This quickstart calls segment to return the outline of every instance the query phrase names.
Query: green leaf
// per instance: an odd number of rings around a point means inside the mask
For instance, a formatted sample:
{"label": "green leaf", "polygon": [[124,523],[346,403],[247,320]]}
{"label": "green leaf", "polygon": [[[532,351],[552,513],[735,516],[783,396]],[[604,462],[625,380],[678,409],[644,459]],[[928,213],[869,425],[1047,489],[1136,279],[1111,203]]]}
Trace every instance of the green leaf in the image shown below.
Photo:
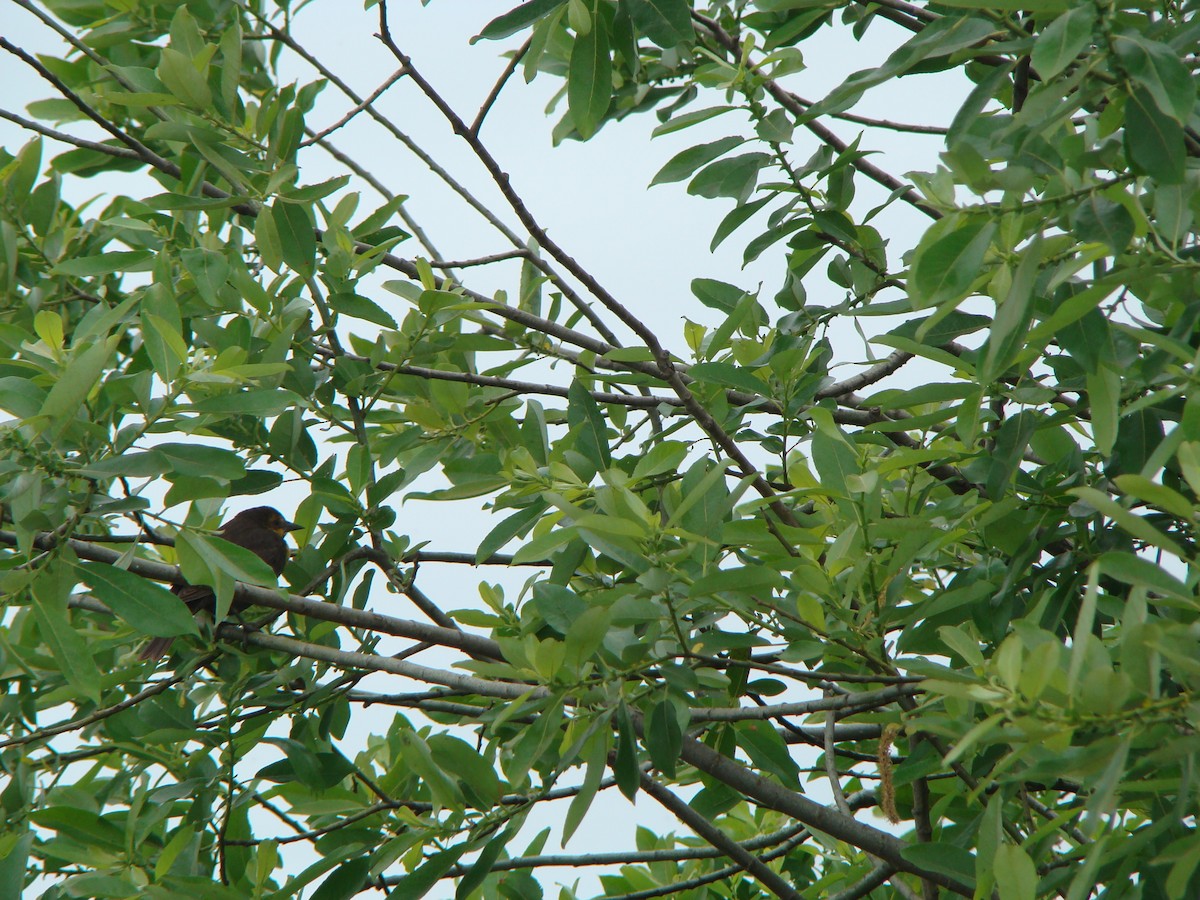
{"label": "green leaf", "polygon": [[635,798],[640,782],[640,769],[638,763],[636,747],[636,734],[628,708],[622,699],[617,709],[617,745],[613,768],[614,775],[619,789],[624,796],[631,801]]}
{"label": "green leaf", "polygon": [[264,264],[272,271],[278,274],[283,270],[284,260],[282,242],[273,211],[270,207],[263,207],[259,212],[254,225],[254,232],[257,248]]}
{"label": "green leaf", "polygon": [[1178,184],[1184,181],[1186,153],[1182,125],[1161,111],[1148,91],[1143,87],[1137,87],[1128,98],[1125,107],[1125,121],[1124,134],[1126,150],[1131,165],[1138,171],[1167,184]]}
{"label": "green leaf", "polygon": [[957,8],[985,10],[1025,10],[1031,12],[1052,12],[1065,10],[1070,7],[1071,0],[1011,0],[939,0],[940,5]]}
{"label": "green leaf", "polygon": [[1176,52],[1164,44],[1149,39],[1143,34],[1131,30],[1114,36],[1113,41],[1117,54],[1126,71],[1152,98],[1160,111],[1182,125],[1186,125],[1195,103],[1196,89],[1192,74]]}
{"label": "green leaf", "polygon": [[341,314],[366,321],[392,329],[397,329],[398,325],[392,316],[373,301],[359,294],[351,292],[338,292],[330,295],[328,301],[331,308]]}
{"label": "green leaf", "polygon": [[277,199],[271,206],[260,211],[260,216],[269,210],[278,234],[283,261],[299,274],[307,276],[312,274],[316,250],[316,240],[313,224],[305,207]]}
{"label": "green leaf", "polygon": [[432,734],[427,740],[430,751],[443,769],[454,773],[468,800],[478,808],[488,808],[495,804],[501,795],[501,783],[493,766],[471,746],[459,738],[445,734]]}
{"label": "green leaf", "polygon": [[685,129],[730,111],[737,109],[737,107],[720,105],[673,116],[658,126],[652,131],[652,137],[656,137]]}
{"label": "green leaf", "polygon": [[35,838],[35,832],[27,827],[19,828],[14,826],[8,831],[8,835],[0,840],[4,842],[2,848],[3,854],[0,858],[0,896],[20,897],[24,888],[30,852]]}
{"label": "green leaf", "polygon": [[169,637],[200,633],[192,613],[178,596],[160,585],[123,569],[102,563],[91,562],[76,566],[80,579],[119,617],[143,633],[158,637]]}
{"label": "green leaf", "polygon": [[978,370],[978,381],[988,385],[1007,369],[1024,345],[1024,339],[1032,318],[1033,291],[1042,260],[1042,246],[1040,240],[1036,240],[1022,254],[1021,259],[1013,276],[1009,290],[997,310],[988,340],[984,361]]}
{"label": "green leaf", "polygon": [[1134,537],[1156,546],[1180,559],[1191,558],[1176,542],[1158,529],[1145,518],[1137,515],[1127,509],[1109,495],[1092,487],[1069,488],[1068,493],[1079,497],[1099,512],[1111,518],[1123,529]]}
{"label": "green leaf", "polygon": [[49,272],[53,275],[84,276],[104,275],[119,272],[146,271],[153,260],[153,254],[148,251],[138,250],[134,251],[120,251],[92,256],[80,257],[60,261]]}
{"label": "green leaf", "polygon": [[995,870],[996,874],[996,887],[1000,889],[1000,900],[1024,900],[1038,895],[1038,873],[1029,854],[1017,846],[1010,844],[1002,844],[996,848]]}
{"label": "green leaf", "polygon": [[1089,406],[1090,406],[1093,437],[1097,451],[1105,458],[1111,455],[1118,434],[1119,406],[1122,380],[1120,374],[1106,365],[1100,365],[1095,372],[1088,372],[1086,378]]}
{"label": "green leaf", "polygon": [[[575,128],[584,140],[592,136],[610,105],[612,93],[612,71],[607,24],[603,16],[593,14],[591,28],[584,34],[577,34],[570,56],[567,85],[568,105]],[[597,12],[598,7],[593,7],[593,13]]]}
{"label": "green leaf", "polygon": [[623,5],[629,12],[630,17],[640,33],[644,35],[661,48],[670,49],[680,44],[691,40],[693,36],[693,28],[691,20],[691,4],[686,0],[622,0]]}
{"label": "green leaf", "polygon": [[486,879],[491,872],[493,864],[497,861],[514,835],[515,828],[510,826],[486,844],[464,876],[459,881],[455,894],[455,900],[469,900],[473,893]]}
{"label": "green leaf", "polygon": [[914,309],[936,306],[965,297],[980,274],[984,256],[996,231],[995,223],[975,217],[963,221],[947,234],[939,237],[927,246],[918,245],[908,286],[910,300]]}
{"label": "green leaf", "polygon": [[298,396],[290,391],[282,389],[260,389],[254,390],[228,392],[196,401],[192,404],[192,408],[199,412],[230,415],[239,414],[261,417],[276,416],[294,407],[300,407],[304,405]]}
{"label": "green leaf", "polygon": [[361,857],[343,863],[327,877],[311,896],[313,900],[346,900],[362,892],[371,867],[370,857]]}
{"label": "green leaf", "polygon": [[789,753],[786,744],[771,722],[755,721],[737,722],[734,728],[737,739],[738,746],[745,750],[755,766],[776,777],[784,786],[794,790],[801,790],[798,766]]}
{"label": "green leaf", "polygon": [[233,593],[235,580],[266,587],[277,587],[278,579],[268,564],[250,550],[221,539],[183,529],[176,537],[176,550],[184,577],[190,584],[204,584],[213,587],[216,598],[215,621],[222,621],[228,614]]}
{"label": "green leaf", "polygon": [[946,57],[958,50],[970,47],[990,35],[994,27],[990,21],[981,17],[957,16],[944,16],[924,25],[919,32],[891,54],[881,67],[855,72],[823,99],[806,110],[805,119],[810,120],[819,116],[842,111],[854,105],[866,90],[885,81],[901,76],[925,60],[935,57]]}
{"label": "green leaf", "polygon": [[715,141],[691,147],[677,154],[668,161],[651,180],[650,185],[680,181],[690,176],[701,167],[730,151],[745,144],[745,139],[737,136],[730,136]]}
{"label": "green leaf", "polygon": [[528,508],[521,509],[505,518],[486,535],[477,549],[475,559],[477,564],[481,563],[518,535],[531,527],[541,517],[545,510],[544,504],[536,504]]}
{"label": "green leaf", "polygon": [[147,351],[151,358],[156,372],[164,383],[170,384],[174,379],[179,369],[188,359],[188,348],[179,330],[174,323],[162,317],[144,310],[141,317],[142,323],[142,332]]}
{"label": "green leaf", "polygon": [[177,442],[166,442],[156,446],[152,452],[164,456],[171,465],[169,470],[181,475],[202,475],[232,481],[245,477],[246,469],[241,457],[233,451],[224,448],[197,444],[189,444]]}
{"label": "green leaf", "polygon": [[180,253],[181,262],[192,277],[201,296],[210,304],[215,307],[220,305],[219,291],[228,281],[230,268],[227,260],[222,254],[203,248],[184,249]]}
{"label": "green leaf", "polygon": [[563,825],[563,835],[561,843],[565,847],[583,819],[594,799],[606,770],[610,736],[607,728],[592,735],[588,742],[589,749],[585,751],[587,762],[585,774],[578,793],[571,801]]}
{"label": "green leaf", "polygon": [[493,19],[482,29],[480,33],[471,39],[472,43],[482,39],[487,40],[497,40],[513,34],[526,28],[562,5],[566,0],[530,0]]}
{"label": "green leaf", "polygon": [[38,414],[39,418],[44,419],[41,430],[47,431],[52,439],[56,438],[74,421],[80,408],[105,371],[119,342],[119,336],[115,335],[105,340],[96,341],[80,351],[73,351],[70,360],[47,396]]}
{"label": "green leaf", "polygon": [[727,237],[748,220],[766,204],[774,198],[775,194],[769,194],[756,200],[736,206],[727,214],[718,226],[710,243],[710,251],[714,251]]}
{"label": "green leaf", "polygon": [[575,378],[568,389],[568,423],[576,439],[576,449],[593,463],[600,470],[608,469],[611,464],[610,448],[608,442],[606,420],[599,406],[588,391],[579,380]]}
{"label": "green leaf", "polygon": [[725,592],[759,593],[769,597],[773,591],[781,589],[786,581],[780,573],[762,565],[749,567],[737,567],[715,570],[695,580],[688,588],[687,597],[703,597]]}
{"label": "green leaf", "polygon": [[1105,243],[1114,255],[1120,253],[1127,247],[1135,232],[1134,220],[1124,205],[1110,200],[1094,191],[1082,199],[1072,214],[1071,227],[1081,241]]}
{"label": "green leaf", "polygon": [[1023,410],[1019,413],[1004,420],[996,435],[993,451],[988,458],[988,471],[986,483],[987,494],[993,501],[997,501],[1007,493],[1010,484],[1023,458],[1024,453],[1038,424],[1038,414],[1031,410]]}
{"label": "green leaf", "polygon": [[101,677],[82,633],[73,626],[67,601],[73,585],[73,566],[56,561],[36,572],[31,585],[32,607],[39,631],[66,680],[78,696],[99,704]]}
{"label": "green leaf", "polygon": [[832,496],[839,497],[847,496],[847,482],[863,473],[855,450],[832,422],[828,427],[819,428],[813,435],[812,444],[812,458],[823,488]]}
{"label": "green leaf", "polygon": [[645,744],[651,760],[656,768],[667,778],[674,778],[682,744],[683,735],[674,704],[666,697],[655,705],[645,726]]}
{"label": "green leaf", "polygon": [[699,382],[711,383],[765,397],[770,395],[770,387],[757,376],[746,369],[725,362],[704,362],[692,366],[688,371],[688,375]]}
{"label": "green leaf", "polygon": [[1075,7],[1050,22],[1038,37],[1032,52],[1032,65],[1040,77],[1049,80],[1067,68],[1090,43],[1097,14],[1096,7],[1084,4]]}
{"label": "green leaf", "polygon": [[680,464],[686,456],[688,449],[688,444],[676,441],[663,441],[656,444],[647,452],[638,459],[632,474],[634,480],[651,477],[666,472],[677,471]]}
{"label": "green leaf", "polygon": [[901,849],[901,855],[907,860],[922,869],[952,877],[970,887],[974,885],[975,858],[971,853],[959,846],[944,842],[906,844]]}
{"label": "green leaf", "polygon": [[710,308],[726,313],[732,313],[747,295],[746,291],[736,286],[712,279],[704,278],[697,278],[692,280],[690,286],[693,293],[702,304]]}
{"label": "green leaf", "polygon": [[770,156],[764,153],[749,153],[713,162],[697,173],[688,186],[688,193],[708,198],[729,197],[741,204],[747,201],[757,185],[760,170],[770,162]]}
{"label": "green leaf", "polygon": [[1110,551],[1101,555],[1098,560],[1099,571],[1129,585],[1142,586],[1163,597],[1173,597],[1185,601],[1194,606],[1196,602],[1194,592],[1173,575],[1151,561],[1126,552]]}
{"label": "green leaf", "polygon": [[433,887],[470,847],[469,842],[463,842],[447,850],[435,853],[410,874],[403,876],[390,886],[392,893],[407,900],[419,900]]}
{"label": "green leaf", "polygon": [[171,93],[192,109],[206,111],[212,106],[212,94],[205,79],[187,56],[175,49],[165,47],[161,52],[161,61],[156,71],[161,81]]}
{"label": "green leaf", "polygon": [[0,169],[0,174],[8,201],[19,207],[24,205],[32,190],[41,167],[42,143],[40,135],[25,144],[17,154],[12,163]]}

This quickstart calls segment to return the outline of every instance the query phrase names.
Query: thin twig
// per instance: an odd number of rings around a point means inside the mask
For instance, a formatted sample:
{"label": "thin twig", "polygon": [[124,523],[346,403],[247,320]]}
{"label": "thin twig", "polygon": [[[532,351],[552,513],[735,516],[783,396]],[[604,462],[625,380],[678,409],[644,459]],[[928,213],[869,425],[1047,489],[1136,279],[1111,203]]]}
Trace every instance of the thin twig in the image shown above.
{"label": "thin twig", "polygon": [[312,133],[308,138],[298,144],[299,148],[310,146],[324,139],[347,124],[356,116],[368,107],[405,75],[403,69],[399,69],[366,98],[358,103],[340,119],[322,131]]}
{"label": "thin twig", "polygon": [[532,42],[532,37],[529,37],[518,50],[514,52],[508,64],[495,83],[470,126],[470,133],[477,137],[486,116],[498,98],[504,86],[515,71],[521,60],[528,51]]}

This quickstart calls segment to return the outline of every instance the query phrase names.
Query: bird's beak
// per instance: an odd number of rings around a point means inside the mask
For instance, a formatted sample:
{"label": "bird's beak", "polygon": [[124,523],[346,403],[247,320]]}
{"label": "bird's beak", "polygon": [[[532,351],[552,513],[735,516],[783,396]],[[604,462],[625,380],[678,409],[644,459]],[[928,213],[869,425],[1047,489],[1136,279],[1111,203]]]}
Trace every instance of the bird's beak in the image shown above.
{"label": "bird's beak", "polygon": [[282,536],[287,533],[302,530],[302,526],[286,520],[282,520],[276,530]]}

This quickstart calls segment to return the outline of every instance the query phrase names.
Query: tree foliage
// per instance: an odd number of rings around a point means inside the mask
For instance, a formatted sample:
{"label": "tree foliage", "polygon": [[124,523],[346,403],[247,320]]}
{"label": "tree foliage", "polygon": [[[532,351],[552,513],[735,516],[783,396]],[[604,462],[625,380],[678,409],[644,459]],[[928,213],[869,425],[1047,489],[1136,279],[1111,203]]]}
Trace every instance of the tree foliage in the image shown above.
{"label": "tree foliage", "polygon": [[[16,0],[68,39],[63,55],[36,55],[0,36],[8,61],[45,81],[47,99],[1,114],[31,138],[0,153],[0,448],[3,580],[0,895],[33,883],[53,897],[345,897],[380,888],[392,896],[537,897],[554,890],[541,865],[603,863],[606,897],[1198,896],[1196,500],[1200,489],[1200,415],[1190,395],[1200,337],[1197,271],[1196,3],[759,0],[530,0],[480,25],[476,54],[516,47],[478,114],[452,108],[383,4],[375,45],[443,116],[503,197],[494,209],[470,197],[505,248],[473,261],[439,255],[405,205],[405,184],[383,184],[312,113],[320,91],[468,191],[399,129],[379,99],[359,96],[292,36],[289,5],[217,0],[153,4]],[[770,262],[773,282],[756,287],[696,275],[690,289],[713,323],[660,334],[643,321],[651,296],[619,297],[542,227],[482,137],[496,91],[520,91],[521,76],[561,82],[554,140],[585,140],[626,116],[658,116],[657,131],[702,135],[665,164],[654,182],[713,200],[712,240]],[[258,504],[287,481],[304,531],[280,592],[257,559],[211,536],[224,511]],[[601,859],[545,853],[577,832],[600,791],[668,809],[680,832],[638,831],[638,847]],[[949,122],[899,123],[860,115],[862,97],[901,78],[918,90],[933,77],[967,86]],[[807,46],[885,33],[894,47],[817,100],[795,93]],[[395,520],[403,498],[434,499],[491,524],[478,548],[427,546]],[[263,614],[198,625],[165,586],[184,578]],[[431,566],[499,564],[507,587],[484,580],[476,608],[438,592]],[[940,139],[923,172],[892,172],[888,136],[909,130]],[[169,666],[136,659],[149,635],[181,635]],[[345,175],[306,184],[301,161],[329,151]],[[278,66],[298,55],[319,68],[318,81],[285,85]],[[566,809],[531,841],[517,832],[557,798]],[[86,178],[104,186],[99,200],[70,202]],[[314,4],[297,16],[336,15],[336,4]],[[899,209],[916,227],[887,231]]]}

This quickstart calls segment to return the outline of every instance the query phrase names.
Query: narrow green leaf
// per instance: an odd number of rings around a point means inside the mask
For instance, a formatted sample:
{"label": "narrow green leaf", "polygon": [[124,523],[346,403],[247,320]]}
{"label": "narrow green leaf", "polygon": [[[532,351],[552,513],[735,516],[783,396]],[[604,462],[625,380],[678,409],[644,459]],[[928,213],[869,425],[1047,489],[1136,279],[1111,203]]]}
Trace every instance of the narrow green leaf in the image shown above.
{"label": "narrow green leaf", "polygon": [[645,744],[651,760],[655,767],[667,778],[674,778],[683,736],[674,706],[669,699],[664,697],[652,710],[645,729]]}
{"label": "narrow green leaf", "polygon": [[582,821],[595,797],[607,767],[610,733],[607,728],[593,734],[588,743],[588,748],[585,752],[587,761],[585,774],[578,793],[572,800],[564,820],[561,845],[565,848],[568,842]]}
{"label": "narrow green leaf", "polygon": [[512,539],[532,526],[546,510],[543,504],[536,504],[530,507],[521,509],[505,518],[490,530],[481,542],[476,552],[476,564],[481,563],[491,556]]}
{"label": "narrow green leaf", "polygon": [[481,40],[497,40],[521,31],[563,4],[566,0],[530,0],[493,19],[482,29],[480,33],[471,39],[472,43]]}
{"label": "narrow green leaf", "polygon": [[435,853],[408,875],[403,876],[390,886],[392,893],[407,900],[418,900],[431,890],[469,848],[469,842],[463,842],[447,850]]}
{"label": "narrow green leaf", "polygon": [[341,314],[366,321],[392,329],[397,329],[398,325],[392,316],[375,302],[359,294],[350,292],[339,292],[330,294],[328,301],[332,309]]}
{"label": "narrow green leaf", "polygon": [[979,367],[978,378],[982,384],[989,384],[1008,368],[1014,358],[1024,345],[1024,338],[1032,318],[1033,291],[1042,260],[1042,246],[1040,240],[1035,240],[1023,253],[1012,279],[1009,291],[999,306],[991,328],[983,364]]}
{"label": "narrow green leaf", "polygon": [[711,383],[765,397],[770,396],[770,388],[763,380],[746,369],[725,362],[704,362],[692,366],[688,371],[689,376],[699,382]]}
{"label": "narrow green leaf", "polygon": [[31,585],[32,607],[39,631],[66,680],[78,695],[99,704],[101,677],[82,633],[72,625],[67,601],[73,585],[73,567],[63,562],[55,562],[36,572]]}
{"label": "narrow green leaf", "polygon": [[193,402],[192,406],[195,411],[218,414],[242,414],[263,417],[276,416],[294,407],[300,407],[304,405],[297,395],[284,389],[260,389],[254,390],[227,392]]}
{"label": "narrow green leaf", "polygon": [[612,70],[607,23],[598,13],[598,6],[593,6],[592,26],[586,34],[578,34],[575,39],[569,62],[567,85],[568,105],[575,128],[585,140],[592,136],[609,107],[612,93]]}
{"label": "narrow green leaf", "polygon": [[1112,519],[1123,529],[1135,537],[1145,541],[1181,559],[1189,559],[1190,555],[1184,552],[1178,544],[1143,517],[1136,515],[1106,493],[1090,487],[1069,488],[1068,493],[1075,495],[1104,515]]}
{"label": "narrow green leaf", "polygon": [[694,146],[677,154],[668,161],[651,180],[650,185],[675,182],[688,178],[697,170],[728,152],[745,144],[745,137],[730,136],[718,140]]}
{"label": "narrow green leaf", "polygon": [[722,220],[719,224],[710,243],[710,251],[714,251],[727,237],[748,220],[766,204],[772,200],[776,195],[772,193],[756,200],[735,206]]}
{"label": "narrow green leaf", "polygon": [[652,137],[656,137],[685,129],[738,108],[726,105],[706,108],[674,116],[656,127],[652,133]]}
{"label": "narrow green leaf", "polygon": [[623,700],[617,708],[617,745],[613,768],[614,775],[619,789],[626,798],[632,801],[638,791],[640,780],[640,771],[638,763],[636,747],[636,735],[630,714]]}
{"label": "narrow green leaf", "polygon": [[1101,555],[1097,561],[1100,572],[1132,586],[1142,586],[1148,590],[1164,597],[1173,597],[1195,605],[1196,601],[1193,591],[1173,575],[1151,561],[1126,552],[1110,551]]}
{"label": "narrow green leaf", "polygon": [[609,468],[611,464],[610,448],[608,442],[606,420],[598,404],[579,380],[575,378],[568,389],[568,423],[576,438],[576,449],[591,461],[600,470]]}
{"label": "narrow green leaf", "polygon": [[153,254],[149,251],[138,250],[134,251],[119,251],[92,256],[72,258],[60,261],[49,272],[53,275],[86,276],[104,275],[119,272],[144,271],[153,260]]}
{"label": "narrow green leaf", "polygon": [[1104,457],[1110,456],[1117,437],[1121,383],[1121,375],[1106,365],[1100,365],[1096,371],[1087,373],[1087,387],[1091,418],[1093,438],[1097,451]]}
{"label": "narrow green leaf", "polygon": [[459,882],[455,894],[455,900],[468,900],[476,889],[480,886],[491,872],[493,865],[504,851],[515,833],[515,828],[511,825],[487,843],[466,873]]}
{"label": "narrow green leaf", "polygon": [[99,340],[79,352],[75,352],[44,401],[38,415],[45,420],[41,430],[48,430],[52,438],[57,437],[74,421],[79,410],[102,376],[119,342],[119,336],[115,335],[105,340]]}

